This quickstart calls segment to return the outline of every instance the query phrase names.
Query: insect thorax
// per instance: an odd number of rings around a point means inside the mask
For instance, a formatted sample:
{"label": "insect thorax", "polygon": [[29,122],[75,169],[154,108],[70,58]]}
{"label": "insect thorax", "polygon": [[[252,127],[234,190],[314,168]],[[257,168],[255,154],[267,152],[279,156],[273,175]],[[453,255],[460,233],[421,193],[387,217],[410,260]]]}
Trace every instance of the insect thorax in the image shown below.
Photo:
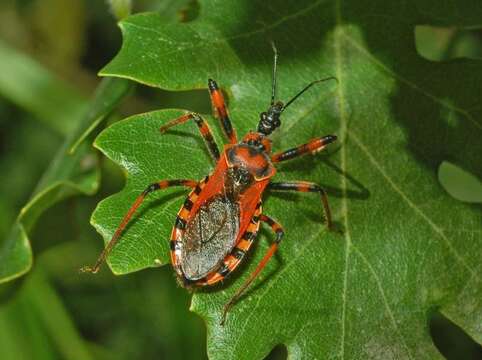
{"label": "insect thorax", "polygon": [[[252,185],[254,181],[257,181],[268,178],[274,175],[276,170],[272,164],[270,158],[262,148],[243,143],[232,147],[227,150],[226,157],[229,168],[232,168],[234,172],[232,175],[233,179],[240,179],[235,182],[242,184],[244,189],[250,185]],[[249,176],[245,174],[246,172],[250,175]]]}
{"label": "insect thorax", "polygon": [[228,168],[225,174],[224,180],[224,184],[225,194],[231,201],[237,201],[240,195],[253,184],[255,180],[253,176],[248,169],[242,166],[234,166]]}

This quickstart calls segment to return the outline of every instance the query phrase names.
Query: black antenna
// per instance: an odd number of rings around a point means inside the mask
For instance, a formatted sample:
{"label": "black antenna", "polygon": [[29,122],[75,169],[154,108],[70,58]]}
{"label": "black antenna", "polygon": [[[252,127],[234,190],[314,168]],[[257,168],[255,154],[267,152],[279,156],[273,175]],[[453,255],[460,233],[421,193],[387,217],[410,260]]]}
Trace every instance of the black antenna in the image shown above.
{"label": "black antenna", "polygon": [[271,105],[273,105],[275,101],[276,93],[276,79],[277,65],[278,53],[275,45],[273,41],[271,41],[272,48],[274,53],[274,61],[272,77],[272,90]]}
{"label": "black antenna", "polygon": [[318,83],[330,80],[335,80],[338,84],[338,80],[336,77],[332,76],[329,77],[313,81],[304,88],[290,100],[284,105],[281,111],[282,112],[283,111],[300,96],[312,86]]}

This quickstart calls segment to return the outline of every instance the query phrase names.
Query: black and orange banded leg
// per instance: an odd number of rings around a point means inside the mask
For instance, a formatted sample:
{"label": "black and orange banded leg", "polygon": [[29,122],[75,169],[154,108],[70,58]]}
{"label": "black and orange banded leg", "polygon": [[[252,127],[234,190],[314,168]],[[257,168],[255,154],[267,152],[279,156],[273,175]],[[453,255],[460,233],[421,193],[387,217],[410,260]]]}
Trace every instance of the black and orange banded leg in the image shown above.
{"label": "black and orange banded leg", "polygon": [[86,266],[80,269],[81,272],[97,273],[100,267],[114,247],[118,241],[122,232],[128,223],[132,216],[142,203],[146,196],[151,192],[173,186],[185,186],[193,188],[197,186],[197,181],[182,179],[176,180],[165,180],[154,183],[150,185],[139,195],[122,220],[111,239],[100,255],[93,267]]}
{"label": "black and orange banded leg", "polygon": [[230,309],[241,296],[244,292],[255,279],[271,258],[277,250],[280,243],[284,235],[284,231],[281,225],[266,215],[261,214],[259,220],[267,223],[276,234],[276,239],[271,245],[263,258],[258,265],[254,271],[228,302],[224,307],[221,321],[221,325],[223,325],[225,321],[227,313]]}
{"label": "black and orange banded leg", "polygon": [[181,116],[168,122],[168,123],[160,127],[160,132],[165,133],[168,129],[172,127],[186,122],[192,119],[195,121],[204,140],[207,145],[211,155],[216,162],[219,159],[220,155],[218,147],[214,139],[211,131],[208,125],[200,115],[194,113],[190,113]]}
{"label": "black and orange banded leg", "polygon": [[295,182],[273,182],[268,185],[269,190],[282,191],[286,191],[309,192],[316,192],[320,194],[325,215],[326,222],[328,229],[333,230],[333,226],[331,217],[331,213],[327,197],[326,191],[318,185],[314,183],[301,181]]}
{"label": "black and orange banded leg", "polygon": [[218,87],[217,83],[213,80],[209,78],[208,84],[212,105],[215,112],[215,116],[220,120],[223,131],[229,140],[230,144],[234,144],[238,142],[235,130],[233,128],[227,110],[224,98],[221,91]]}
{"label": "black and orange banded leg", "polygon": [[307,153],[314,153],[322,150],[329,144],[335,141],[337,138],[334,134],[325,136],[313,139],[307,143],[291,149],[281,152],[275,154],[270,157],[273,162],[279,162],[292,159],[299,156],[303,155]]}

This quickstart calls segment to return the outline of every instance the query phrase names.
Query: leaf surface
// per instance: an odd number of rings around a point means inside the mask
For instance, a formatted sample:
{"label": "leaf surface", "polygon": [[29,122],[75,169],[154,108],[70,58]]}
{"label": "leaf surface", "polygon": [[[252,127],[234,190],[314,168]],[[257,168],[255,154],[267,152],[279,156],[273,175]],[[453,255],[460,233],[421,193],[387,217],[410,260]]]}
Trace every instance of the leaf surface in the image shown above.
{"label": "leaf surface", "polygon": [[[480,161],[482,62],[464,59],[443,63],[427,62],[415,52],[414,27],[419,24],[474,26],[482,24],[480,1],[444,2],[435,9],[433,0],[416,2],[378,1],[339,1],[201,2],[199,19],[187,24],[163,24],[158,15],[149,13],[130,17],[121,22],[124,39],[121,51],[101,74],[127,78],[156,87],[173,90],[204,88],[208,78],[215,78],[228,96],[231,116],[239,135],[255,128],[259,114],[269,106],[273,54],[268,40],[273,39],[279,49],[278,97],[286,101],[311,80],[335,75],[339,84],[324,83],[306,93],[283,113],[281,128],[272,136],[274,150],[284,150],[323,134],[338,134],[340,141],[324,153],[279,165],[275,181],[304,180],[321,183],[328,191],[335,221],[344,234],[328,233],[321,220],[321,203],[314,194],[272,194],[265,196],[264,212],[281,222],[287,232],[279,251],[244,297],[233,308],[224,327],[219,325],[222,308],[263,256],[273,236],[267,227],[260,233],[251,257],[224,286],[194,294],[192,308],[206,320],[208,328],[208,353],[212,359],[261,359],[277,344],[286,344],[290,358],[405,359],[441,358],[431,340],[428,327],[429,315],[436,307],[477,341],[482,343],[482,288],[479,272],[482,245],[479,208],[461,203],[449,196],[437,182],[437,168],[446,158],[480,178],[482,173]],[[127,171],[127,184],[121,192],[101,202],[91,220],[107,242],[135,198],[149,184],[160,179],[187,178],[199,179],[214,169],[194,124],[185,124],[162,136],[157,132],[160,126],[183,112],[179,110],[164,110],[130,117],[102,132],[95,145]],[[108,260],[115,273],[122,274],[168,262],[168,240],[173,221],[187,191],[179,188],[156,193],[144,204]],[[219,125],[209,116],[219,144]]]}

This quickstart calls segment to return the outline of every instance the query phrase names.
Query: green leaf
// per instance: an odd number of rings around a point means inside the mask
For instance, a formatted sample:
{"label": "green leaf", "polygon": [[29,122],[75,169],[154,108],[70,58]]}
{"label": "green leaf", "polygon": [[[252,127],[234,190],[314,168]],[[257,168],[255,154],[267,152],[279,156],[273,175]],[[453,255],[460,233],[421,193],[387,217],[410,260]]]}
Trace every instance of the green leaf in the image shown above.
{"label": "green leaf", "polygon": [[[130,86],[128,81],[121,79],[104,79],[90,104],[88,111],[78,124],[78,128],[71,133],[59,150],[40,180],[29,202],[22,208],[10,233],[5,240],[0,243],[0,283],[19,277],[28,271],[32,265],[32,252],[28,235],[38,218],[43,212],[54,204],[69,196],[76,194],[94,194],[98,188],[99,176],[97,158],[90,145],[85,141],[80,144],[74,152],[69,151],[83,133],[91,130],[93,126],[108,115],[125,95]],[[64,113],[64,117],[69,115]]]}
{"label": "green leaf", "polygon": [[132,83],[116,79],[112,79],[106,78],[99,84],[94,95],[94,99],[91,103],[87,117],[89,121],[84,121],[78,125],[71,135],[71,138],[76,140],[70,143],[69,152],[71,155],[76,151],[77,147],[82,144],[87,137],[91,134],[112,111],[117,104],[128,94],[132,87]]}
{"label": "green leaf", "polygon": [[[480,277],[480,214],[475,206],[468,206],[450,197],[437,182],[437,168],[446,158],[480,178],[482,61],[460,60],[444,63],[427,62],[415,52],[414,29],[417,24],[449,24],[467,26],[482,22],[479,2],[469,1],[444,3],[432,12],[433,0],[412,3],[394,1],[240,2],[201,2],[199,19],[191,23],[164,25],[156,13],[131,16],[120,23],[125,38],[120,52],[101,74],[132,79],[141,83],[172,90],[206,87],[207,77],[215,78],[226,92],[234,125],[241,135],[256,126],[259,113],[267,108],[270,98],[272,55],[269,39],[273,39],[279,49],[278,97],[286,101],[311,80],[336,75],[339,85],[325,83],[310,90],[283,113],[282,126],[272,137],[275,151],[286,149],[323,134],[338,134],[340,141],[327,152],[279,165],[275,180],[309,180],[327,187],[335,221],[344,234],[328,233],[322,223],[320,199],[311,194],[271,194],[265,197],[264,212],[281,222],[287,232],[278,252],[243,298],[234,306],[224,327],[219,325],[222,308],[256,266],[274,237],[267,228],[260,233],[251,257],[228,282],[213,291],[196,292],[191,308],[205,318],[208,328],[208,352],[211,358],[261,359],[277,344],[286,344],[290,358],[407,359],[441,358],[429,335],[428,320],[434,307],[460,326],[477,341],[482,343],[482,289]],[[135,198],[148,184],[161,179],[200,178],[214,169],[194,124],[184,125],[161,136],[158,127],[182,113],[172,109],[133,116],[104,131],[95,142],[98,148],[128,171],[125,189],[100,203],[91,221],[107,242]],[[187,190],[170,188],[149,198],[129,225],[108,261],[118,275],[167,262],[169,231]]]}

